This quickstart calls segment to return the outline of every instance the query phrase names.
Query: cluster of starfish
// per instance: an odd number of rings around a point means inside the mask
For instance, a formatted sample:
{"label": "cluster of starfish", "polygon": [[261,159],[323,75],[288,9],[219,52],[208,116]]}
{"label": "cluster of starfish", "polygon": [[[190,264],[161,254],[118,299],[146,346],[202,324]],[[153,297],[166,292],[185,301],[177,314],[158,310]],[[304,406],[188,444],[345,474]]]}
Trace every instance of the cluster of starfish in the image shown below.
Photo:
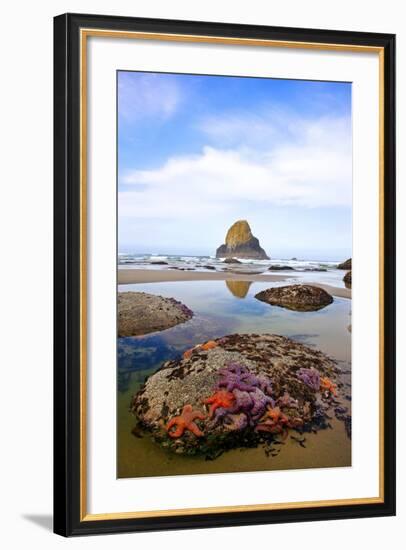
{"label": "cluster of starfish", "polygon": [[[225,429],[232,431],[239,431],[249,426],[254,427],[256,431],[286,436],[288,428],[301,428],[304,423],[304,418],[300,418],[298,413],[299,403],[286,391],[276,399],[272,396],[272,387],[269,378],[264,375],[256,375],[251,372],[242,364],[233,362],[218,371],[219,378],[212,395],[203,400],[202,404],[208,406],[208,414],[193,409],[192,405],[188,404],[184,405],[180,415],[173,417],[166,425],[166,430],[170,438],[178,438],[183,436],[186,430],[198,437],[205,435],[195,421],[210,419],[209,428],[213,428],[221,422]],[[296,375],[299,379],[315,391],[321,391],[328,395],[336,395],[337,386],[327,377],[321,377],[316,369],[300,368]],[[213,341],[209,341],[185,353],[191,353],[196,349],[211,349],[219,345]],[[305,418],[311,416],[311,411],[305,408],[311,405],[306,402],[302,412]]]}
{"label": "cluster of starfish", "polygon": [[320,377],[320,373],[316,369],[312,368],[300,368],[296,374],[299,379],[311,389],[314,391],[320,391],[330,395],[337,396],[337,385],[331,381],[328,377]]}
{"label": "cluster of starfish", "polygon": [[234,399],[232,405],[229,407],[220,407],[215,411],[213,424],[215,425],[222,420],[226,424],[233,424],[235,415],[244,415],[246,419],[246,425],[254,426],[264,413],[268,404],[274,404],[273,399],[263,393],[259,388],[256,388],[251,392],[242,391],[237,389],[233,390]]}
{"label": "cluster of starfish", "polygon": [[257,388],[260,388],[265,394],[272,395],[272,388],[269,379],[262,375],[255,375],[248,370],[245,366],[238,363],[230,363],[228,366],[219,370],[220,379],[218,383],[218,388],[226,387],[227,391],[232,391],[236,389],[241,391],[252,392]]}
{"label": "cluster of starfish", "polygon": [[[209,406],[208,416],[212,421],[213,427],[222,421],[227,430],[240,430],[249,425],[254,426],[264,414],[268,406],[275,406],[275,402],[271,396],[272,388],[269,380],[266,376],[253,374],[243,365],[231,362],[228,366],[219,370],[219,380],[212,395],[203,400],[203,404]],[[195,422],[196,419],[203,420],[208,417],[201,412],[196,410],[189,404],[184,406],[180,415],[174,417],[167,423],[166,428],[168,435],[172,438],[180,438],[185,431],[189,431],[199,438],[204,434]],[[200,349],[211,349],[217,345],[214,341],[210,341],[197,347]],[[193,348],[190,353],[197,348]]]}
{"label": "cluster of starfish", "polygon": [[205,400],[205,404],[210,404],[209,414],[213,421],[213,425],[218,424],[221,420],[228,430],[240,430],[249,425],[253,426],[263,415],[268,405],[276,405],[271,395],[272,389],[269,379],[265,376],[252,374],[245,366],[238,363],[231,363],[218,371],[219,377],[216,390],[210,397]]}

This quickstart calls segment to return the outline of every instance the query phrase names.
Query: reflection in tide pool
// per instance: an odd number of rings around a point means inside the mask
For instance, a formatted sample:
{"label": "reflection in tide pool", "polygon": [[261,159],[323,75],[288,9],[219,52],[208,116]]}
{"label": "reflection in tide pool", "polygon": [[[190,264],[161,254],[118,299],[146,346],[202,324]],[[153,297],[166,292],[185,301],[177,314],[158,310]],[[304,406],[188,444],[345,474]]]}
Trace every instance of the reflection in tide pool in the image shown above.
{"label": "reflection in tide pool", "polygon": [[[304,344],[316,347],[337,361],[340,366],[350,373],[351,357],[351,335],[348,329],[350,322],[351,300],[336,297],[330,306],[315,312],[296,312],[268,305],[255,299],[255,293],[275,285],[269,283],[241,281],[196,281],[124,285],[119,287],[119,292],[132,291],[145,292],[178,299],[194,311],[194,316],[190,321],[164,331],[140,337],[118,339],[117,363],[118,417],[118,477],[129,477],[159,475],[295,468],[329,466],[329,456],[334,455],[336,464],[348,465],[351,459],[351,445],[339,423],[325,433],[319,433],[317,442],[310,437],[309,449],[298,456],[296,446],[289,452],[290,444],[277,458],[270,460],[261,449],[248,449],[230,451],[210,463],[198,457],[193,458],[170,454],[146,437],[138,438],[131,434],[134,424],[134,418],[129,412],[129,405],[132,395],[138,391],[147,376],[151,375],[166,361],[180,356],[183,352],[199,343],[233,333],[273,333],[287,336]],[[351,380],[348,374],[346,381],[349,397],[351,393]]]}
{"label": "reflection in tide pool", "polygon": [[245,298],[247,295],[250,287],[252,283],[251,281],[245,281],[227,280],[225,282],[228,289],[233,295],[234,296],[238,298]]}

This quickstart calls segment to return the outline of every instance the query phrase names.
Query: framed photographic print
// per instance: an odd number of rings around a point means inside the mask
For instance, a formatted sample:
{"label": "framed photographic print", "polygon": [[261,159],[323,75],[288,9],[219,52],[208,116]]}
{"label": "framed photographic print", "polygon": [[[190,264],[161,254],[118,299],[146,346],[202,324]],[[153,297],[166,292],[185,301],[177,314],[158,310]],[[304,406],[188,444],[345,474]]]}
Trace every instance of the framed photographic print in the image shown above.
{"label": "framed photographic print", "polygon": [[64,536],[132,531],[222,526],[393,515],[395,511],[395,36],[382,34],[67,14],[54,18],[55,88],[55,434],[55,532]]}

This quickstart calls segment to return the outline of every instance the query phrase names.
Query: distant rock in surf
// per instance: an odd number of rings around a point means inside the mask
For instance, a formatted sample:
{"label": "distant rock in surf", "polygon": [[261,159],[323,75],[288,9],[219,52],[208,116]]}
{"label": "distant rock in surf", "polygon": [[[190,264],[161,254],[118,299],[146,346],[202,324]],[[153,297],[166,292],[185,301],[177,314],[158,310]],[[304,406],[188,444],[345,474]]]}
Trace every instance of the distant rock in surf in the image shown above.
{"label": "distant rock in surf", "polygon": [[294,268],[290,266],[284,265],[273,265],[268,268],[269,271],[294,271]]}
{"label": "distant rock in surf", "polygon": [[164,261],[151,261],[150,264],[153,265],[168,265],[168,262]]}
{"label": "distant rock in surf", "polygon": [[337,265],[337,269],[347,270],[348,271],[352,269],[352,260],[351,258]]}
{"label": "distant rock in surf", "polygon": [[257,238],[252,235],[251,228],[246,220],[238,220],[228,230],[224,244],[219,247],[216,252],[216,258],[233,258],[237,257],[249,259],[257,259],[261,260],[266,259],[270,259],[261,247]]}
{"label": "distant rock in surf", "polygon": [[343,278],[343,280],[345,284],[346,288],[350,288],[351,290],[352,284],[352,271],[348,271]]}
{"label": "distant rock in surf", "polygon": [[231,258],[227,257],[226,259],[225,257],[224,263],[231,264],[241,264],[242,262],[235,258]]}

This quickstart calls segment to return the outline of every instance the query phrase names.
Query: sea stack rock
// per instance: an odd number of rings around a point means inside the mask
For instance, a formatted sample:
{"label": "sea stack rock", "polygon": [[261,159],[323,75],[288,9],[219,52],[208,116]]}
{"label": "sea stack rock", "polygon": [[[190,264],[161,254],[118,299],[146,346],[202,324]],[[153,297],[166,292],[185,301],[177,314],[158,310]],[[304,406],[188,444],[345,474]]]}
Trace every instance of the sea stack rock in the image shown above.
{"label": "sea stack rock", "polygon": [[233,258],[237,257],[251,259],[257,259],[261,260],[266,259],[270,259],[261,247],[257,238],[253,236],[249,225],[246,220],[238,220],[228,230],[224,244],[219,247],[216,252],[216,258]]}

